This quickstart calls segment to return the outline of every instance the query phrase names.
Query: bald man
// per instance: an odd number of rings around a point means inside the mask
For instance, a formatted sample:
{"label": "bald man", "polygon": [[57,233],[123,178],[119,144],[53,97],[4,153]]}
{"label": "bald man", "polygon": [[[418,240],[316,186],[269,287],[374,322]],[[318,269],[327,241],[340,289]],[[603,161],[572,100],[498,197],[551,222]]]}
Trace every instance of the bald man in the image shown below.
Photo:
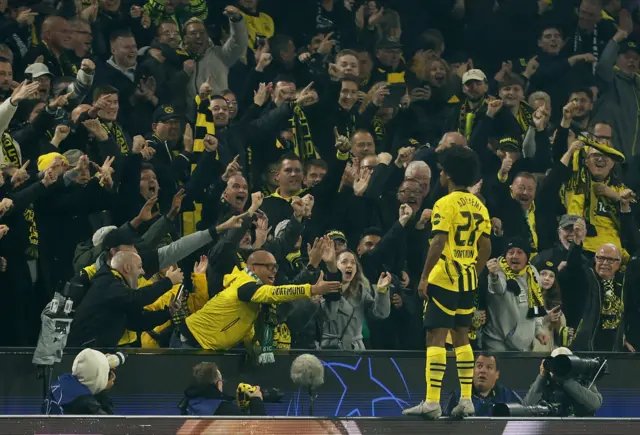
{"label": "bald man", "polygon": [[138,289],[138,280],[140,276],[144,275],[144,271],[142,267],[142,262],[141,258],[137,253],[130,251],[120,251],[111,259],[111,268],[115,271],[119,272],[124,280],[131,289]]}
{"label": "bald man", "polygon": [[80,65],[80,60],[73,50],[73,37],[74,33],[70,24],[64,17],[56,16],[50,16],[43,21],[41,29],[41,42],[30,49],[25,58],[28,64],[32,64],[39,56],[43,56],[44,62],[55,77],[70,76],[75,77]]}
{"label": "bald man", "polygon": [[265,250],[257,250],[248,257],[244,270],[234,268],[233,272],[224,277],[224,289],[208,302],[201,310],[187,317],[186,322],[180,325],[181,347],[217,350],[227,350],[244,340],[246,344],[254,340],[254,325],[263,304],[276,304],[308,298],[314,295],[320,295],[341,290],[340,281],[325,281],[322,273],[316,284],[290,285],[274,286],[278,265],[274,256]]}
{"label": "bald man", "polygon": [[[574,240],[569,249],[566,268],[559,273],[559,283],[562,290],[562,307],[567,320],[567,326],[572,327],[577,331],[571,346],[573,351],[621,351],[625,346],[629,349],[629,345],[625,340],[625,312],[629,307],[625,305],[625,298],[636,292],[634,279],[625,279],[624,273],[620,271],[622,259],[620,247],[610,243],[603,244],[597,250],[591,266],[583,257],[583,243],[586,236],[586,226],[583,219],[574,223]],[[627,265],[628,270],[633,270],[632,265]]]}
{"label": "bald man", "polygon": [[134,251],[118,251],[111,260],[110,267],[100,268],[91,282],[91,287],[77,309],[68,342],[70,346],[84,347],[91,346],[110,349],[115,347],[126,329],[142,332],[150,330],[166,322],[171,317],[168,310],[158,311],[144,311],[143,307],[150,304],[183,280],[183,273],[178,269],[170,269],[165,277],[151,285],[138,289],[138,280],[144,273],[140,256]]}

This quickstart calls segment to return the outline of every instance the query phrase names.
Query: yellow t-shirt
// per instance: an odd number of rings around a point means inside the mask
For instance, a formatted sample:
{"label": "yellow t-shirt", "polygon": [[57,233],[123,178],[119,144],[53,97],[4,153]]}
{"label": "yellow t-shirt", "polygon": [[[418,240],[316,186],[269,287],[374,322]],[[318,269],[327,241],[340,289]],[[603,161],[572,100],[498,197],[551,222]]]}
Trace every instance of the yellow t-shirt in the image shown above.
{"label": "yellow t-shirt", "polygon": [[429,275],[428,282],[451,291],[471,291],[476,289],[478,284],[478,278],[475,266],[478,255],[478,240],[483,235],[490,236],[491,224],[487,208],[475,195],[462,191],[455,191],[438,200],[433,208],[432,227],[432,234],[444,233],[449,234],[442,254],[440,259]]}
{"label": "yellow t-shirt", "polygon": [[256,46],[257,37],[261,37],[267,39],[269,39],[274,36],[275,30],[275,26],[272,17],[265,13],[261,12],[255,15],[240,11],[244,18],[247,26],[248,34],[248,45],[251,50],[255,51],[257,47]]}

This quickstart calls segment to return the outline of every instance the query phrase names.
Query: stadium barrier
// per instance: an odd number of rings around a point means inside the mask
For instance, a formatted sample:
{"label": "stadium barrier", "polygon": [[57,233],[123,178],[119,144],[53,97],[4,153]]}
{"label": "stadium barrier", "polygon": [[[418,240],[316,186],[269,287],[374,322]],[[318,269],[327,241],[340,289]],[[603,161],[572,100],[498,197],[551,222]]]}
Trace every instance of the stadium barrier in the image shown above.
{"label": "stadium barrier", "polygon": [[[118,415],[179,415],[178,404],[182,397],[182,393],[191,380],[191,368],[201,361],[212,361],[217,363],[223,375],[226,392],[232,392],[240,381],[266,388],[280,388],[285,396],[281,403],[267,404],[267,414],[282,416],[308,416],[308,395],[292,383],[289,376],[291,361],[302,352],[277,353],[275,363],[257,367],[246,365],[243,351],[219,353],[194,350],[128,349],[127,363],[117,369],[117,382],[111,393]],[[420,352],[399,352],[369,351],[360,353],[329,351],[314,352],[325,364],[325,384],[319,389],[315,407],[315,415],[326,417],[399,417],[403,408],[417,403],[425,397],[424,354]],[[43,394],[43,380],[38,378],[39,370],[31,364],[32,349],[5,350],[0,350],[0,365],[2,372],[0,379],[0,414],[29,415],[40,413]],[[596,383],[604,397],[604,402],[598,417],[640,417],[640,379],[637,375],[640,359],[631,354],[606,354],[610,373]],[[497,354],[500,373],[500,383],[513,389],[523,397],[539,371],[542,355],[516,353]],[[443,389],[443,401],[447,401],[449,393],[458,387],[454,358],[449,358]],[[69,350],[61,363],[54,366],[53,377],[69,371],[76,352]]]}

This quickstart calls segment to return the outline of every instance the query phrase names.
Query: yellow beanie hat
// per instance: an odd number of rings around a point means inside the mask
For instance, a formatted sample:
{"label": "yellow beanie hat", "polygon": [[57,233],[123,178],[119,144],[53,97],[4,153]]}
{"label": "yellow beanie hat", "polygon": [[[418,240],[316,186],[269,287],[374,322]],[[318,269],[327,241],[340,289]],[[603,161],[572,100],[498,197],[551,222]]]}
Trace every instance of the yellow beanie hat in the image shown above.
{"label": "yellow beanie hat", "polygon": [[50,152],[52,153],[45,154],[38,157],[37,166],[39,171],[43,171],[49,168],[55,159],[59,157],[68,164],[68,160],[62,154],[55,152]]}

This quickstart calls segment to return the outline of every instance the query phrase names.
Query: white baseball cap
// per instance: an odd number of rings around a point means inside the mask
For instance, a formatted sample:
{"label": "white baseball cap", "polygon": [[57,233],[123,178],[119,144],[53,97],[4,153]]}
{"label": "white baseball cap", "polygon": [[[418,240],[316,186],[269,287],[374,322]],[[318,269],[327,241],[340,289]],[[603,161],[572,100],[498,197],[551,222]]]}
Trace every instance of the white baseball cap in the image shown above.
{"label": "white baseball cap", "polygon": [[565,347],[561,347],[554,349],[551,353],[551,357],[553,358],[559,355],[573,355],[572,351],[569,349]]}
{"label": "white baseball cap", "polygon": [[31,74],[32,77],[35,78],[45,75],[52,75],[48,68],[45,64],[41,63],[36,63],[29,65],[25,70],[25,74]]}
{"label": "white baseball cap", "polygon": [[464,84],[469,81],[472,80],[484,81],[485,83],[487,80],[487,78],[484,72],[478,69],[472,69],[470,70],[469,70],[465,73],[464,74],[462,78],[462,84]]}

